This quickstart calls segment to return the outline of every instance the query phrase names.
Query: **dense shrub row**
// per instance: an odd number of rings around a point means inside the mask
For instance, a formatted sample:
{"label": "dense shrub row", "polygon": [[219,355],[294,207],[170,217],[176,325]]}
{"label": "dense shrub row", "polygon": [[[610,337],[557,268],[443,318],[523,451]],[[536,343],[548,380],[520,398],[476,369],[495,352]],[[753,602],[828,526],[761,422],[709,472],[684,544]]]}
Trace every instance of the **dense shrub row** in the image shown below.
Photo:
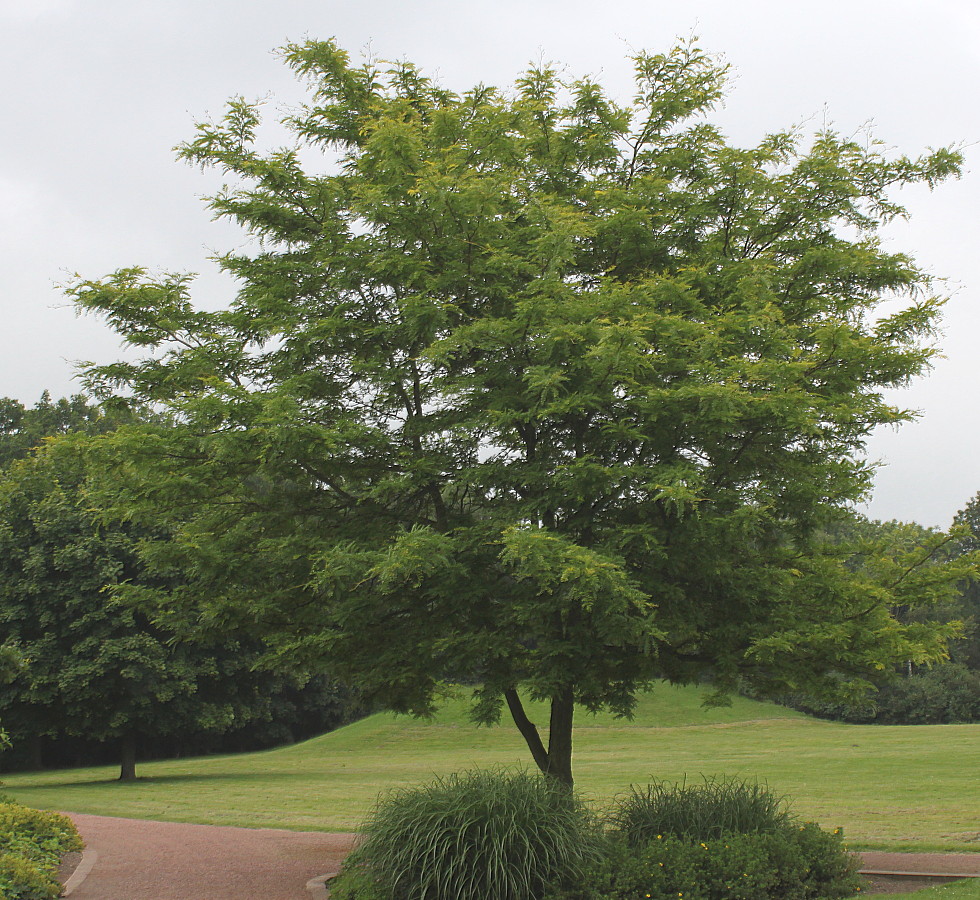
{"label": "dense shrub row", "polygon": [[5,800],[0,805],[0,896],[8,900],[54,900],[61,895],[61,887],[56,876],[57,868],[61,857],[65,852],[82,850],[82,841],[73,823],[67,818],[59,814],[31,809]]}
{"label": "dense shrub row", "polygon": [[381,800],[365,831],[365,838],[331,888],[334,900],[665,900],[828,900],[852,896],[859,888],[853,860],[845,850],[840,832],[827,833],[812,823],[799,822],[765,787],[739,782],[711,782],[693,786],[660,784],[634,790],[602,819],[563,788],[546,779],[524,774],[478,772],[446,779],[418,789],[400,791]]}
{"label": "dense shrub row", "polygon": [[819,717],[856,724],[877,724],[898,725],[980,723],[980,672],[960,664],[947,664],[913,673],[909,676],[881,685],[871,703],[860,707],[814,703],[802,697],[784,698],[784,704]]}

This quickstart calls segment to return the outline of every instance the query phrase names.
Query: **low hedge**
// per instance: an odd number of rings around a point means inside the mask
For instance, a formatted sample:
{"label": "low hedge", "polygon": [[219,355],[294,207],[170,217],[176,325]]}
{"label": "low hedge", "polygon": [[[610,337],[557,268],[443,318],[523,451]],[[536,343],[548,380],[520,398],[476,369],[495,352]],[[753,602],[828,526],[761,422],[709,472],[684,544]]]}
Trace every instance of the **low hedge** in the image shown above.
{"label": "low hedge", "polygon": [[671,835],[661,836],[642,846],[632,845],[620,837],[611,839],[607,856],[579,885],[546,894],[546,900],[707,900],[839,900],[861,891],[854,864],[844,849],[840,832],[827,833],[811,822],[789,830],[726,835],[711,841],[693,841]]}

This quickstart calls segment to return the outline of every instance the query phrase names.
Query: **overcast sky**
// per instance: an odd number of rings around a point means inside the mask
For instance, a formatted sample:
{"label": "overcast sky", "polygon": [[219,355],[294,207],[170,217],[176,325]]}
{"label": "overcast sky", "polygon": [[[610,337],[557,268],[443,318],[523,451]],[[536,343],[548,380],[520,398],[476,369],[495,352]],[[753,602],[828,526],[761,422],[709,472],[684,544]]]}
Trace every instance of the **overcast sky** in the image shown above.
{"label": "overcast sky", "polygon": [[631,95],[630,51],[667,49],[679,36],[700,35],[703,46],[726,57],[735,73],[725,106],[714,118],[741,144],[795,123],[828,119],[848,133],[871,121],[878,136],[905,154],[950,144],[966,145],[967,171],[959,182],[903,194],[913,218],[888,230],[888,248],[910,252],[933,273],[948,277],[954,294],[945,318],[944,355],[929,378],[900,393],[899,401],[922,411],[918,422],[874,436],[869,454],[884,463],[870,514],[944,527],[980,488],[980,419],[977,399],[980,380],[980,225],[980,8],[974,0],[754,0],[697,2],[644,0],[469,0],[277,0],[0,0],[0,316],[0,393],[32,404],[46,388],[56,397],[76,392],[75,361],[108,361],[120,355],[119,340],[98,320],[76,317],[57,289],[73,272],[94,278],[126,265],[200,273],[197,298],[211,308],[227,302],[233,289],[216,274],[208,256],[243,242],[232,226],[213,223],[199,198],[215,185],[201,172],[175,161],[172,146],[190,137],[196,120],[221,113],[227,97],[269,98],[269,109],[300,101],[302,92],[273,51],[288,41],[334,37],[354,54],[369,46],[376,57],[412,59],[452,89],[463,90],[478,82],[506,85],[531,61],[560,61],[571,75],[594,74],[623,99]]}

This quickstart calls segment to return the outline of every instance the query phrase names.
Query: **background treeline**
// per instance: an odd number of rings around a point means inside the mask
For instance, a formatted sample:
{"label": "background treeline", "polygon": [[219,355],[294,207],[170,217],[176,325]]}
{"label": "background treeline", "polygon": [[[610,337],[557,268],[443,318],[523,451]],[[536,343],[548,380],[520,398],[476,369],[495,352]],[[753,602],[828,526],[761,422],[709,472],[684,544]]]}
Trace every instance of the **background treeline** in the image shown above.
{"label": "background treeline", "polygon": [[[858,724],[902,725],[972,723],[980,721],[980,586],[975,581],[964,581],[954,600],[946,604],[918,610],[895,609],[897,619],[908,623],[959,622],[962,626],[960,636],[949,641],[949,660],[945,663],[923,668],[910,662],[899,668],[881,673],[874,695],[849,703],[821,702],[803,695],[792,695],[780,699],[784,704],[819,717]],[[858,520],[835,536],[836,539],[870,546],[920,543],[928,530],[914,524]],[[953,524],[961,531],[944,546],[942,552],[949,557],[959,557],[980,547],[980,496],[979,492],[956,517]]]}
{"label": "background treeline", "polygon": [[305,738],[338,726],[358,713],[352,693],[320,675],[264,670],[262,642],[253,635],[225,632],[217,639],[189,635],[184,623],[141,610],[139,603],[119,601],[112,591],[123,583],[135,590],[178,587],[180,571],[147,573],[140,560],[139,545],[151,536],[146,529],[124,521],[106,521],[88,500],[89,472],[85,440],[150,413],[104,409],[81,396],[53,401],[46,393],[32,409],[10,399],[0,399],[0,645],[19,660],[15,673],[0,689],[0,720],[13,746],[1,759],[6,768],[74,765],[120,761],[124,778],[135,777],[136,758],[258,749]]}

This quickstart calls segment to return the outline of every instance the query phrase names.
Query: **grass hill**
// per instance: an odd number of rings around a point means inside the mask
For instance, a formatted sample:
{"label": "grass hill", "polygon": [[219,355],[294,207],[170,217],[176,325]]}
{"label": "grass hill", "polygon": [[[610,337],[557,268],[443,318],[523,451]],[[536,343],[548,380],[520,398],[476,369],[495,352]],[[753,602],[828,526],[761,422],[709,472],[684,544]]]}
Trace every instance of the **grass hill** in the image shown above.
{"label": "grass hill", "polygon": [[[636,782],[698,780],[702,775],[733,776],[766,782],[775,792],[789,796],[796,813],[830,827],[841,826],[855,848],[980,850],[980,725],[940,726],[854,726],[816,720],[771,704],[737,698],[729,708],[704,709],[697,689],[662,686],[642,697],[634,721],[578,714],[574,763],[578,789],[601,803]],[[378,791],[473,767],[530,765],[529,754],[509,720],[495,728],[475,728],[466,718],[463,699],[450,699],[429,722],[381,713],[303,743],[260,753],[141,763],[138,782],[117,783],[115,767],[9,775],[2,789],[27,805],[98,814],[220,824],[317,830],[353,830],[371,808]],[[545,707],[532,705],[531,720],[547,722]]]}

